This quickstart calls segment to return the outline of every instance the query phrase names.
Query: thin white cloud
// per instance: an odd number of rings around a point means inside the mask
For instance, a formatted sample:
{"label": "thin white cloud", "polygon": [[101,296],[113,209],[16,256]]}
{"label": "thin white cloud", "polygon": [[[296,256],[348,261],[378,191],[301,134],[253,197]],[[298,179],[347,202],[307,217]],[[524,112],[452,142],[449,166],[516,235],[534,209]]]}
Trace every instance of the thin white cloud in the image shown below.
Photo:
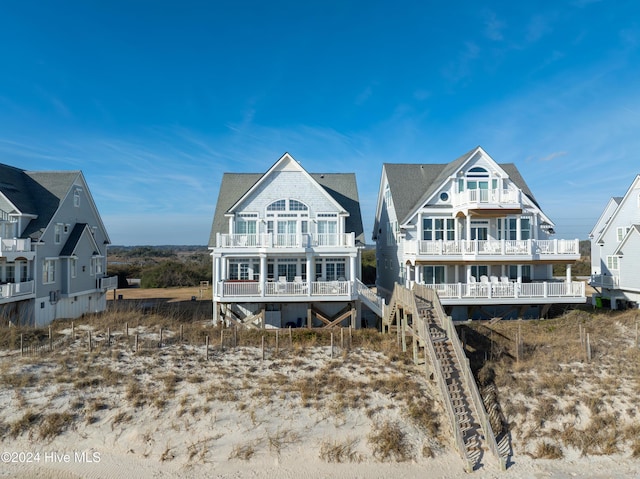
{"label": "thin white cloud", "polygon": [[544,157],[540,158],[540,161],[545,162],[547,162],[555,159],[561,157],[566,156],[568,153],[565,151],[558,151],[560,152],[555,152],[548,155]]}
{"label": "thin white cloud", "polygon": [[495,12],[486,12],[484,22],[484,31],[486,37],[493,41],[501,41],[504,39],[503,32],[502,32],[505,26],[504,22],[500,21],[496,16]]}

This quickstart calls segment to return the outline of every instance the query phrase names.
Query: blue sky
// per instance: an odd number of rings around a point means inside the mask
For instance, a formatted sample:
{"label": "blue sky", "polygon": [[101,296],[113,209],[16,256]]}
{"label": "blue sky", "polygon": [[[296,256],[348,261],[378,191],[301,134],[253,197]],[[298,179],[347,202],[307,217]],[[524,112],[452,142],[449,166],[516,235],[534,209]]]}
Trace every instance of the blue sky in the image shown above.
{"label": "blue sky", "polygon": [[640,170],[640,2],[632,1],[477,2],[277,1],[78,1],[4,2],[0,3],[0,162],[31,170],[82,169],[114,244],[207,244],[222,172],[264,172],[287,150],[310,172],[356,172],[365,230],[370,240],[382,162],[445,163],[480,144],[497,162],[515,162],[545,212],[556,223],[557,238],[585,238],[611,196],[622,196]]}

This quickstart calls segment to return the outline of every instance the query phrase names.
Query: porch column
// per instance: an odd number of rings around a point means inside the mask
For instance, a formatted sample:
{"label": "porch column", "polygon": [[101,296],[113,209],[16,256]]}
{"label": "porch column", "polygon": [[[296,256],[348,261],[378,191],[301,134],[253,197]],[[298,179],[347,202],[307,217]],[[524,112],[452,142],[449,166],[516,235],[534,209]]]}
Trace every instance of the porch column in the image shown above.
{"label": "porch column", "polygon": [[316,270],[312,269],[313,265],[313,258],[312,253],[306,253],[306,261],[307,279],[306,277],[307,285],[307,295],[310,296],[312,291],[312,281],[314,281],[315,275],[315,271]]}
{"label": "porch column", "polygon": [[221,260],[220,256],[215,256],[214,259],[214,265],[213,278],[214,288],[215,288],[221,279]]}
{"label": "porch column", "polygon": [[259,282],[260,286],[260,293],[263,297],[265,295],[266,287],[265,289],[266,284],[267,266],[267,260],[266,255],[261,253],[259,256],[260,262]]}
{"label": "porch column", "polygon": [[220,261],[220,280],[224,280],[227,279],[227,259],[221,256]]}
{"label": "porch column", "polygon": [[518,283],[522,283],[522,265],[518,264],[517,267],[517,281]]}
{"label": "porch column", "polygon": [[572,275],[571,273],[572,269],[572,265],[570,264],[568,264],[566,268],[566,282],[567,284],[571,283],[572,279]]}
{"label": "porch column", "polygon": [[[468,283],[472,282],[470,280],[472,275],[471,272],[471,265],[467,265],[469,264],[465,265],[466,275],[466,282]],[[479,281],[479,278],[476,278],[476,281]]]}
{"label": "porch column", "polygon": [[349,259],[349,273],[347,276],[352,283],[355,282],[355,281],[358,276],[356,269],[356,257],[354,256],[350,256]]}
{"label": "porch column", "polygon": [[516,240],[520,240],[522,239],[521,230],[521,216],[517,216],[516,221]]}
{"label": "porch column", "polygon": [[470,241],[471,238],[471,234],[470,215],[468,215],[465,217],[466,225],[466,240],[469,241]]}
{"label": "porch column", "polygon": [[423,269],[421,266],[417,265],[416,264],[416,269],[415,278],[416,282],[420,284],[424,284],[424,280]]}
{"label": "porch column", "polygon": [[[423,215],[421,211],[419,214],[418,212],[418,218],[416,228],[416,238],[419,244],[423,237],[423,230],[422,221]],[[418,250],[416,251],[419,251],[419,247]]]}
{"label": "porch column", "polygon": [[409,289],[411,288],[410,284],[411,266],[409,263],[405,264],[405,287]]}

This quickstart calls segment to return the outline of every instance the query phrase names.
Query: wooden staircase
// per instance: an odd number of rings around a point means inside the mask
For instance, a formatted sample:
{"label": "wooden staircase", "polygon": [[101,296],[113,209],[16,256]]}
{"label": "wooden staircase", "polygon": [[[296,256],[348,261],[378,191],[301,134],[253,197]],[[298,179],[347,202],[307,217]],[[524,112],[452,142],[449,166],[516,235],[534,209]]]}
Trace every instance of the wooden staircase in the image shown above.
{"label": "wooden staircase", "polygon": [[406,335],[411,334],[413,342],[415,364],[422,364],[419,350],[424,349],[423,358],[425,365],[429,363],[434,379],[438,383],[449,418],[456,445],[465,464],[465,469],[470,472],[482,466],[486,451],[492,452],[502,470],[506,469],[506,457],[499,452],[490,422],[465,355],[450,317],[446,316],[435,291],[416,285],[411,291],[397,284],[388,308],[389,316],[383,319],[383,332],[390,332],[396,328],[405,351],[407,342]]}

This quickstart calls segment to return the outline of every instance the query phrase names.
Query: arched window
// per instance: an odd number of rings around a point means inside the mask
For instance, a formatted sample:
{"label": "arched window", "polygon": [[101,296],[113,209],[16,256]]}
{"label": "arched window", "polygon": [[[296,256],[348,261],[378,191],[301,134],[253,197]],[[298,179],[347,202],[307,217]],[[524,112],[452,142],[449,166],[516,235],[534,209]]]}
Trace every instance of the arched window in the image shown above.
{"label": "arched window", "polygon": [[280,200],[275,201],[267,206],[267,211],[285,211],[286,209],[286,200],[282,199]]}

